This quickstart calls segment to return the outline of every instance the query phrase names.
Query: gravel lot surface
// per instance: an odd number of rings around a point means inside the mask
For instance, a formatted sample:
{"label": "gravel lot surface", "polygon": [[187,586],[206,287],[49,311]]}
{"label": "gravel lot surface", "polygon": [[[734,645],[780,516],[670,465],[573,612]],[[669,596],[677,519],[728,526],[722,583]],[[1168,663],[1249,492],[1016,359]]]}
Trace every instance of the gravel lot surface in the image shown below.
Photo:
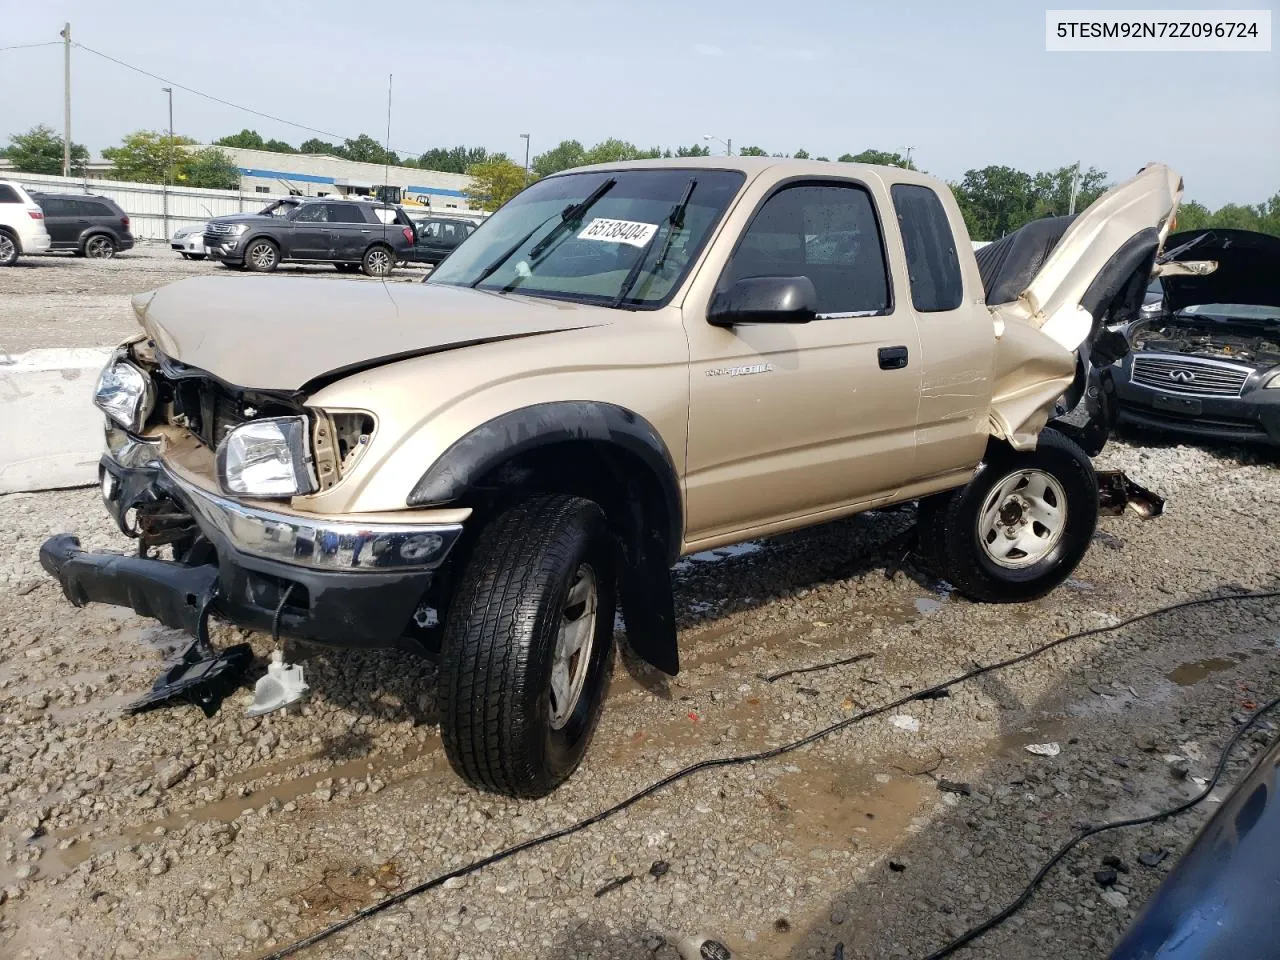
{"label": "gravel lot surface", "polygon": [[[90,490],[0,496],[0,695],[0,956],[10,957],[237,958],[263,955],[403,888],[520,840],[575,822],[689,762],[762,749],[1071,631],[1099,626],[1176,601],[1245,589],[1280,589],[1280,471],[1272,455],[1114,442],[1101,457],[1169,498],[1164,518],[1103,518],[1094,546],[1071,581],[1042,601],[1018,606],[972,605],[913,569],[887,579],[881,546],[913,520],[909,507],[682,561],[675,574],[685,671],[669,679],[620,662],[598,736],[577,776],[551,798],[523,803],[471,792],[450,773],[437,736],[432,665],[403,654],[307,650],[308,702],[290,712],[245,720],[246,689],[209,720],[189,705],[124,718],[119,708],[146,690],[182,638],[114,608],[73,609],[39,568],[36,551],[46,535],[75,530],[90,547],[128,548]],[[746,958],[855,957],[921,957],[1006,904],[1078,823],[1152,812],[1194,793],[1242,716],[1280,691],[1280,602],[1249,600],[1185,610],[1063,646],[1037,659],[903,708],[771,761],[700,772],[605,822],[415,898],[314,947],[304,956],[439,958],[673,958],[663,934],[713,934]],[[1024,911],[961,956],[1081,958],[1103,956],[1171,865],[1140,866],[1140,853],[1183,849],[1213,807],[1208,803],[1179,820],[1096,838],[1065,859]],[[130,329],[126,295],[176,275],[218,268],[134,254],[102,265],[54,258],[0,274],[0,347],[108,344]],[[22,289],[34,304],[57,292],[74,311],[100,302],[102,316],[54,343],[58,309],[13,306]],[[761,675],[862,654],[864,661],[767,683]],[[1267,722],[1229,770],[1231,783],[1277,725]],[[1093,879],[1106,855],[1129,867],[1107,891]],[[1054,758],[1028,754],[1025,745],[1053,741],[1062,749]],[[245,633],[261,656],[270,639]],[[635,878],[598,896],[612,879]]]}

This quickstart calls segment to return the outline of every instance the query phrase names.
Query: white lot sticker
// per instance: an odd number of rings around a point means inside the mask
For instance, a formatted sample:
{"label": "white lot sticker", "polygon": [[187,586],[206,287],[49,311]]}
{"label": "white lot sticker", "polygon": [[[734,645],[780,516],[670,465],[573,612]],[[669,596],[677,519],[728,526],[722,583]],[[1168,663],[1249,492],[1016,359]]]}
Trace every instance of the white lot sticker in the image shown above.
{"label": "white lot sticker", "polygon": [[646,246],[658,228],[658,224],[601,218],[595,218],[578,235],[579,239],[616,243],[624,243],[640,247]]}

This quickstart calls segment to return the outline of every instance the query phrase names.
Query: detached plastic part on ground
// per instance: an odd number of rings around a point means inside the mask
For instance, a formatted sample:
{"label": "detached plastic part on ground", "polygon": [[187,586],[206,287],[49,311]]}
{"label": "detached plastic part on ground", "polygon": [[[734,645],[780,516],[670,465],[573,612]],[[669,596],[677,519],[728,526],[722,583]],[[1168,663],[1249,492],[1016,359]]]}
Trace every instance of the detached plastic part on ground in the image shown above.
{"label": "detached plastic part on ground", "polygon": [[301,699],[309,689],[304,679],[302,666],[284,663],[282,651],[278,649],[273,651],[267,674],[257,681],[253,702],[245,713],[249,717],[257,717],[283,708]]}
{"label": "detached plastic part on ground", "polygon": [[1159,516],[1163,513],[1165,502],[1164,498],[1132,480],[1122,470],[1097,471],[1100,513],[1108,515],[1121,515],[1128,509],[1144,519],[1151,519]]}
{"label": "detached plastic part on ground", "polygon": [[126,713],[132,714],[142,712],[176,700],[191,702],[200,708],[207,717],[212,717],[219,709],[224,699],[240,685],[244,673],[253,661],[253,650],[248,643],[234,645],[220,652],[196,639],[186,648],[179,662],[160,675],[154,683],[151,691],[124,708]]}

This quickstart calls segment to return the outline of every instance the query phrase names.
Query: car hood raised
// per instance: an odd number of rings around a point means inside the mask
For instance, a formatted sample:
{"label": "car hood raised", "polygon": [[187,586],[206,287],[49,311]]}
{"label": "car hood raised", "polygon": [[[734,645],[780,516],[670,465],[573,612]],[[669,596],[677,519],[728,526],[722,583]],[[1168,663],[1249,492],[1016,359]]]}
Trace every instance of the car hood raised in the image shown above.
{"label": "car hood raised", "polygon": [[1167,237],[1164,250],[1174,254],[1173,261],[1211,261],[1217,264],[1216,269],[1206,275],[1163,275],[1164,309],[1171,314],[1192,305],[1213,304],[1240,304],[1280,307],[1280,237],[1251,231],[1217,228],[1176,233]]}
{"label": "car hood raised", "polygon": [[560,301],[501,295],[439,284],[379,283],[317,278],[245,278],[190,278],[135,297],[132,304],[143,328],[163,355],[248,390],[306,392],[351,373],[388,362],[462,346],[608,324],[617,319],[615,310]]}

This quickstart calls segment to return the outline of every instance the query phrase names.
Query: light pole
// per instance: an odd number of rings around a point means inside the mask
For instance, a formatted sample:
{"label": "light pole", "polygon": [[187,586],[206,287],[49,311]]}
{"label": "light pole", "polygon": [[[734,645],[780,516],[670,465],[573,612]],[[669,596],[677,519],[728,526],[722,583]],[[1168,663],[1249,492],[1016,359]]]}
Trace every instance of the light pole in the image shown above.
{"label": "light pole", "polygon": [[732,156],[732,139],[724,140],[712,135],[708,134],[702,139],[709,141],[715,141],[724,144],[726,147],[726,156]]}
{"label": "light pole", "polygon": [[169,219],[168,185],[173,175],[173,153],[174,145],[173,122],[173,88],[165,87],[161,90],[168,95],[169,119],[167,161],[164,177],[163,202],[164,234],[166,241],[170,238]]}
{"label": "light pole", "polygon": [[911,164],[911,155],[914,149],[914,146],[907,146],[902,149],[905,149],[905,153],[906,169],[912,169]]}
{"label": "light pole", "polygon": [[530,134],[523,133],[518,136],[525,140],[526,145],[524,171],[524,181],[527,186],[529,179],[530,155]]}

